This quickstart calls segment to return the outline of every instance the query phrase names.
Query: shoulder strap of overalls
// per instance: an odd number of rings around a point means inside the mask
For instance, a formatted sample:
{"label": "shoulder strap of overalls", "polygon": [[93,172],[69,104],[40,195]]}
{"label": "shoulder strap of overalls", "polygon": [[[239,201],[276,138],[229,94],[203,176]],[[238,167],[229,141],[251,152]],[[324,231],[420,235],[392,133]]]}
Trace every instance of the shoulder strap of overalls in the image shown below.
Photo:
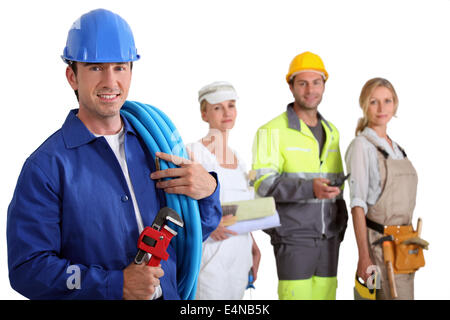
{"label": "shoulder strap of overalls", "polygon": [[[382,154],[385,159],[388,159],[389,157],[389,153],[382,147],[376,144],[372,137],[369,137],[364,135],[363,137],[374,145],[378,151]],[[397,144],[397,146],[402,153],[405,158],[407,158],[407,155],[403,148],[401,147]]]}
{"label": "shoulder strap of overalls", "polygon": [[360,135],[368,141],[383,155],[384,159],[388,159],[389,157],[389,155],[387,151],[383,148],[377,145],[373,138],[365,135]]}
{"label": "shoulder strap of overalls", "polygon": [[397,146],[402,153],[405,158],[407,158],[407,155],[403,148],[401,147],[397,144]]}

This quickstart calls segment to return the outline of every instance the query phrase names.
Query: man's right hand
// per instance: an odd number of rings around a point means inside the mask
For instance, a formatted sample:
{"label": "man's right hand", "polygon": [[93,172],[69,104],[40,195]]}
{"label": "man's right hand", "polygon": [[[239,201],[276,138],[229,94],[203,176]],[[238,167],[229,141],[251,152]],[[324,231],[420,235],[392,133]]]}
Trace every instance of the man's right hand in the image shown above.
{"label": "man's right hand", "polygon": [[332,187],[327,185],[331,183],[330,180],[323,178],[316,178],[314,179],[313,180],[313,191],[316,198],[321,199],[332,199],[336,197],[340,194],[341,190],[339,187]]}
{"label": "man's right hand", "polygon": [[201,164],[194,161],[165,153],[157,152],[156,154],[159,158],[173,163],[179,167],[156,171],[150,174],[152,179],[157,180],[168,177],[174,179],[163,181],[158,181],[155,186],[158,188],[164,189],[165,192],[173,194],[182,194],[197,200],[203,199],[213,194],[217,187],[217,183],[215,179]]}
{"label": "man's right hand", "polygon": [[148,266],[144,263],[138,265],[133,262],[123,270],[123,274],[124,278],[123,283],[123,300],[149,300],[152,296],[155,291],[156,287],[160,286],[160,278],[165,274],[160,264],[158,267],[152,267]]}

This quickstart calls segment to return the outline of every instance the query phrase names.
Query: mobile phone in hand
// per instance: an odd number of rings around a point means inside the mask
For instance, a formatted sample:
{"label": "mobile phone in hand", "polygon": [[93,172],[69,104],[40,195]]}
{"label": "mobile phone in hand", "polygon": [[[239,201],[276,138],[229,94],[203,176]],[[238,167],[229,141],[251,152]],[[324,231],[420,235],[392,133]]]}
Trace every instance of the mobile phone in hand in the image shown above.
{"label": "mobile phone in hand", "polygon": [[350,174],[350,173],[348,174],[342,178],[339,178],[333,181],[331,181],[331,183],[327,186],[337,187],[341,187],[348,178],[349,178]]}

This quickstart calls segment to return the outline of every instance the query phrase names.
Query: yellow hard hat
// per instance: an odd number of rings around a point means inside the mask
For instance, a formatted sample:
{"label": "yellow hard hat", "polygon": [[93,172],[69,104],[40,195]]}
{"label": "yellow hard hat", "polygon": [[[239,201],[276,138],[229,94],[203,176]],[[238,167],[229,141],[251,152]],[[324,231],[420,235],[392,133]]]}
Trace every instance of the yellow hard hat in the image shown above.
{"label": "yellow hard hat", "polygon": [[298,73],[302,71],[308,71],[306,70],[316,71],[322,73],[324,77],[325,82],[328,78],[328,74],[325,69],[324,64],[321,58],[317,55],[313,53],[307,51],[296,56],[292,61],[290,65],[288,74],[286,76],[286,81],[289,83],[292,77]]}

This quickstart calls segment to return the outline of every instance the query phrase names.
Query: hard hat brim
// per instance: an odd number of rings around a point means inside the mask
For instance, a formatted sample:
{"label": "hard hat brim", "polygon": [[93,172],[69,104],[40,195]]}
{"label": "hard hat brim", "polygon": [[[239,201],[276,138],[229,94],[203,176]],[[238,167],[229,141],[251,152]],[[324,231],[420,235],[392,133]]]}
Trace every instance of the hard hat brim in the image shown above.
{"label": "hard hat brim", "polygon": [[328,75],[324,72],[321,70],[310,69],[306,69],[304,70],[300,70],[291,74],[287,76],[287,81],[288,83],[297,75],[301,73],[309,72],[313,72],[318,74],[322,76],[325,82],[328,78]]}
{"label": "hard hat brim", "polygon": [[79,59],[66,57],[63,55],[61,55],[61,59],[62,59],[64,63],[69,64],[70,61],[88,63],[121,63],[138,61],[140,59],[140,55],[137,54],[135,58],[134,59],[122,60],[124,61],[109,60],[105,59],[93,60],[88,59],[86,60]]}

